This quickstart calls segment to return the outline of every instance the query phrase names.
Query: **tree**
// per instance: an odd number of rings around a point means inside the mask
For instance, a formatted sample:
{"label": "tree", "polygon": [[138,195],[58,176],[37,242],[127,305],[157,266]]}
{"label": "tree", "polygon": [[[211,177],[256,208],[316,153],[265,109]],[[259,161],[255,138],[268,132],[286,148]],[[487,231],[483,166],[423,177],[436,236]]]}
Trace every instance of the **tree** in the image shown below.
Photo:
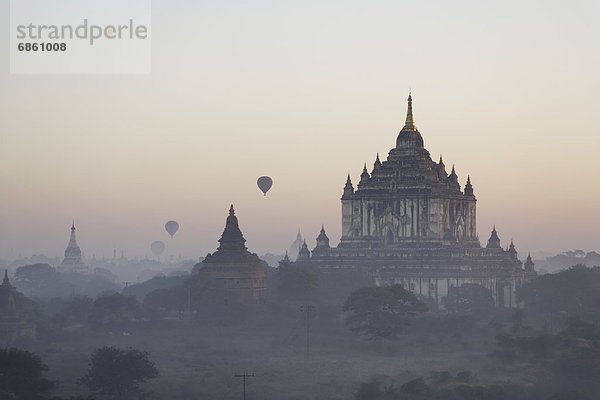
{"label": "tree", "polygon": [[42,377],[42,374],[49,369],[36,354],[23,350],[12,348],[10,349],[0,349],[0,398],[5,399],[29,400],[42,399],[54,387],[55,383]]}
{"label": "tree", "polygon": [[88,372],[81,378],[80,382],[94,393],[115,400],[126,400],[141,398],[143,395],[140,385],[148,380],[158,376],[158,371],[153,363],[149,358],[148,353],[143,352],[131,348],[123,350],[112,347],[103,347],[96,350],[92,353]]}
{"label": "tree", "polygon": [[185,282],[188,277],[188,275],[171,276],[167,277],[163,275],[159,275],[143,282],[133,284],[123,289],[122,294],[127,295],[134,295],[141,301],[150,293],[156,290],[171,288],[180,285]]}
{"label": "tree", "polygon": [[141,307],[135,296],[126,296],[116,293],[110,295],[99,297],[94,302],[90,318],[92,326],[97,326],[124,325],[141,316]]}
{"label": "tree", "polygon": [[39,263],[37,264],[27,265],[16,268],[14,280],[17,286],[37,296],[45,295],[48,290],[54,287],[60,278],[60,274],[51,265]]}
{"label": "tree", "polygon": [[189,285],[181,284],[176,286],[158,289],[154,290],[146,295],[144,299],[144,305],[145,309],[154,311],[161,310],[177,311],[182,312],[191,306],[191,294]]}
{"label": "tree", "polygon": [[64,302],[59,311],[54,317],[54,321],[63,326],[67,326],[72,324],[83,323],[89,318],[93,308],[94,302],[90,297],[84,296],[77,296],[72,299]]}
{"label": "tree", "polygon": [[490,290],[480,285],[476,284],[465,283],[458,287],[450,287],[448,294],[444,300],[444,304],[446,308],[450,313],[475,315],[485,313],[494,308],[495,304]]}
{"label": "tree", "polygon": [[345,319],[345,324],[349,326],[352,331],[363,334],[372,339],[397,339],[398,334],[405,329],[408,323],[408,318],[414,316],[418,313],[427,311],[427,307],[411,292],[405,289],[400,285],[396,284],[391,286],[369,287],[358,289],[350,295],[343,305],[343,311],[348,313]]}
{"label": "tree", "polygon": [[556,316],[569,316],[589,317],[595,320],[600,314],[600,289],[600,267],[589,268],[580,264],[558,273],[542,275],[522,287],[518,294],[518,298],[525,303],[525,309],[532,313],[546,314],[551,320]]}
{"label": "tree", "polygon": [[291,300],[297,300],[304,299],[313,292],[314,292],[318,285],[318,274],[311,266],[298,262],[292,263],[286,259],[279,263],[278,273],[279,283],[279,293],[281,297]]}
{"label": "tree", "polygon": [[378,380],[374,379],[368,382],[364,382],[360,384],[355,394],[355,400],[380,400],[384,393],[382,389],[381,384]]}

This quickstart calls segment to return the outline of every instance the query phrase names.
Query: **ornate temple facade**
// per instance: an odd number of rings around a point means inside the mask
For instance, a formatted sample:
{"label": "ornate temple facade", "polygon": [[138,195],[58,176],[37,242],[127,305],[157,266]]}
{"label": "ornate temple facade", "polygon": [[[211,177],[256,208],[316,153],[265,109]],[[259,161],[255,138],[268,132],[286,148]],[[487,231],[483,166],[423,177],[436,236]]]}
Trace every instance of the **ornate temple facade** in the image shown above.
{"label": "ornate temple facade", "polygon": [[241,304],[251,306],[261,305],[266,301],[267,281],[267,265],[255,254],[248,251],[245,245],[246,241],[240,229],[233,205],[231,205],[223,233],[219,241],[220,245],[216,252],[207,255],[205,259],[194,268],[207,283],[212,293],[211,298],[221,304]]}
{"label": "ornate temple facade", "polygon": [[81,250],[76,240],[76,229],[73,222],[71,229],[70,239],[64,254],[64,258],[61,264],[58,268],[60,271],[79,272],[85,273],[89,272],[88,266],[84,263]]}
{"label": "ornate temple facade", "polygon": [[303,245],[298,258],[318,266],[325,274],[347,269],[358,269],[371,276],[377,284],[400,283],[418,294],[441,302],[452,286],[459,286],[464,283],[477,283],[490,290],[498,306],[513,307],[517,305],[515,293],[518,287],[535,274],[531,258],[523,265],[512,242],[509,247],[503,250],[495,226],[485,247],[480,246],[476,226],[476,196],[469,176],[462,189],[454,165],[448,175],[441,155],[438,162],[433,161],[414,122],[411,97],[409,93],[406,121],[386,159],[382,163],[378,154],[370,173],[365,164],[356,189],[348,175],[342,194],[342,236],[338,247],[332,248],[323,227],[316,241],[316,246],[311,252]]}
{"label": "ornate temple facade", "polygon": [[19,292],[11,284],[8,277],[8,273],[5,269],[4,279],[0,287],[0,346],[4,346],[9,345],[22,338],[32,339],[36,339],[36,325],[34,321],[36,306],[35,302],[29,299]]}

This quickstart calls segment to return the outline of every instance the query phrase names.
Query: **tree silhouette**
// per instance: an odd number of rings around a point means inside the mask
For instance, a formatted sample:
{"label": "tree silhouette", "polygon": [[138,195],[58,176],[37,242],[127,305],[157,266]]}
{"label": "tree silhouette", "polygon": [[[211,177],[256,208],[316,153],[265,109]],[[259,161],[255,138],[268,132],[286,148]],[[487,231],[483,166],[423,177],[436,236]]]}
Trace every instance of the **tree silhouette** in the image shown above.
{"label": "tree silhouette", "polygon": [[46,294],[45,292],[54,286],[60,280],[60,275],[55,268],[47,264],[34,264],[30,265],[22,266],[16,269],[14,278],[16,285],[24,290],[39,296]]}
{"label": "tree silhouette", "polygon": [[41,399],[53,388],[55,383],[42,377],[42,374],[49,369],[36,354],[23,350],[13,348],[9,349],[0,349],[0,399],[32,400]]}
{"label": "tree silhouette", "polygon": [[82,384],[96,394],[115,400],[124,400],[137,399],[142,397],[144,393],[141,389],[141,384],[148,380],[158,376],[158,371],[153,363],[149,358],[147,353],[131,348],[123,350],[112,347],[103,347],[96,350],[92,353],[88,371],[80,380]]}
{"label": "tree silhouette", "polygon": [[447,297],[443,301],[447,310],[452,313],[475,315],[485,313],[494,308],[495,304],[490,290],[478,284],[465,283],[458,287],[450,287]]}
{"label": "tree silhouette", "polygon": [[96,327],[111,326],[123,326],[132,321],[141,317],[141,307],[135,296],[126,296],[117,293],[100,297],[95,300],[90,315],[90,321],[91,325]]}
{"label": "tree silhouette", "polygon": [[318,273],[309,265],[300,262],[292,263],[287,259],[279,262],[278,274],[279,282],[279,293],[282,298],[294,300],[304,299],[314,292],[318,285]]}
{"label": "tree silhouette", "polygon": [[353,331],[363,334],[372,339],[397,339],[398,334],[404,330],[408,323],[408,318],[414,316],[418,313],[427,311],[427,307],[411,292],[397,284],[390,286],[360,288],[352,293],[345,302],[343,306],[343,311],[348,313],[344,323]]}
{"label": "tree silhouette", "polygon": [[548,314],[551,318],[555,317],[573,316],[588,317],[594,320],[600,316],[598,305],[600,301],[600,267],[589,268],[584,265],[576,265],[568,269],[555,274],[542,275],[522,287],[518,294],[519,300],[524,301],[525,309],[533,313]]}

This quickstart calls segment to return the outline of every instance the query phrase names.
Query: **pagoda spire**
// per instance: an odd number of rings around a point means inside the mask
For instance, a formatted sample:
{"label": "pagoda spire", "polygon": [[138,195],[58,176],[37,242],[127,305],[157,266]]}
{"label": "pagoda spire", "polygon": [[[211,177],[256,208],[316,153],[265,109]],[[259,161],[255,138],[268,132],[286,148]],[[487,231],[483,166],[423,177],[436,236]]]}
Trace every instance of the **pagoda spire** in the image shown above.
{"label": "pagoda spire", "polygon": [[360,176],[361,178],[359,183],[359,187],[363,185],[364,183],[368,182],[370,178],[370,174],[368,172],[366,167],[366,163],[364,163],[363,170]]}
{"label": "pagoda spire", "polygon": [[76,236],[76,228],[73,219],[72,224],[70,231],[70,238],[64,253],[64,258],[59,268],[66,268],[69,270],[73,270],[81,272],[87,272],[87,267],[83,261],[81,249],[77,243]]}
{"label": "pagoda spire", "polygon": [[232,203],[229,210],[229,215],[226,220],[226,225],[221,237],[219,240],[220,245],[217,251],[235,251],[242,252],[246,250],[245,243],[246,242],[240,229],[237,217],[235,215],[235,211]]}
{"label": "pagoda spire", "polygon": [[526,260],[524,264],[525,270],[528,272],[535,272],[534,267],[535,264],[533,262],[531,257],[530,252],[529,252]]}
{"label": "pagoda spire", "polygon": [[473,191],[473,187],[471,183],[470,176],[469,177],[468,175],[467,180],[464,190],[464,194],[469,196],[473,196],[474,192]]}
{"label": "pagoda spire", "polygon": [[448,176],[448,180],[452,183],[456,185],[458,185],[458,177],[456,173],[454,165],[453,164],[452,169],[450,175]]}
{"label": "pagoda spire", "polygon": [[413,131],[417,129],[414,123],[412,104],[412,98],[411,91],[409,91],[409,95],[407,100],[408,102],[407,112],[405,124],[403,130],[409,130]]}
{"label": "pagoda spire", "polygon": [[350,195],[354,193],[354,188],[351,181],[350,174],[348,174],[346,182],[344,187],[343,194],[346,195]]}
{"label": "pagoda spire", "polygon": [[10,281],[9,281],[7,269],[5,269],[5,272],[3,282],[2,284],[5,285],[10,285]]}
{"label": "pagoda spire", "polygon": [[489,248],[500,248],[501,250],[501,244],[496,230],[495,223],[486,247]]}
{"label": "pagoda spire", "polygon": [[74,223],[74,219],[72,222],[72,225],[70,229],[71,231],[70,238],[70,242],[76,244],[76,229]]}
{"label": "pagoda spire", "polygon": [[379,168],[382,164],[380,160],[379,154],[377,151],[376,159],[374,163],[373,170],[373,171]]}

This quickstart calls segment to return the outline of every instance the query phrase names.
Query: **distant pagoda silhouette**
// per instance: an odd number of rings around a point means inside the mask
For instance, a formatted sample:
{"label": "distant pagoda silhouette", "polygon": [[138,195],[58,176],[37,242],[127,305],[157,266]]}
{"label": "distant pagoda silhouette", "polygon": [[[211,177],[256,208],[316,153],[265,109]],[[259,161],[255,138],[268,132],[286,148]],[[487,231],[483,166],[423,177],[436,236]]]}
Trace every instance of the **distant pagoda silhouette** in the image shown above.
{"label": "distant pagoda silhouette", "polygon": [[448,175],[441,155],[438,162],[433,161],[414,120],[412,96],[409,92],[405,124],[397,136],[395,147],[390,150],[387,159],[382,162],[378,153],[370,173],[364,163],[356,190],[348,173],[341,198],[342,214],[342,236],[337,247],[331,247],[323,226],[316,240],[316,247],[310,252],[303,244],[298,261],[319,267],[322,273],[336,273],[352,270],[366,274],[377,284],[398,283],[420,295],[441,303],[451,287],[469,283],[476,283],[490,290],[498,307],[517,307],[516,290],[536,273],[531,258],[523,267],[513,242],[505,251],[502,247],[495,226],[485,248],[480,245],[476,227],[476,196],[469,176],[462,191],[454,165]]}
{"label": "distant pagoda silhouette", "polygon": [[0,346],[4,346],[9,345],[21,338],[36,339],[36,326],[35,322],[36,304],[21,293],[10,283],[7,270],[5,270],[2,284],[0,286]]}
{"label": "distant pagoda silhouette", "polygon": [[233,205],[231,205],[222,236],[219,240],[220,244],[216,252],[207,255],[203,261],[196,266],[200,277],[204,279],[213,293],[212,300],[224,305],[233,304],[255,305],[264,304],[267,286],[266,279],[267,265],[257,255],[248,251],[245,245],[246,241],[240,229]]}
{"label": "distant pagoda silhouette", "polygon": [[59,270],[64,271],[77,272],[81,272],[85,273],[89,271],[88,266],[84,263],[81,250],[76,240],[76,229],[73,221],[71,229],[70,239],[64,254],[64,258],[60,266],[59,265]]}
{"label": "distant pagoda silhouette", "polygon": [[297,235],[295,239],[290,246],[288,252],[288,257],[292,260],[296,260],[298,256],[304,240],[299,229]]}

